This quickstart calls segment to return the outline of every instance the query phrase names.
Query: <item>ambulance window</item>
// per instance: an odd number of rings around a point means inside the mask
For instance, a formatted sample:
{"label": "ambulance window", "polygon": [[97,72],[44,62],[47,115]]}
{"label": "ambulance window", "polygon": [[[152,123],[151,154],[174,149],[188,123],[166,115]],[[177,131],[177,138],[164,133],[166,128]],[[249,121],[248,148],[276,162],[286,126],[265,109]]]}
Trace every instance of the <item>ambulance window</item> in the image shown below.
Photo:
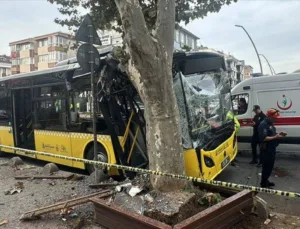
{"label": "ambulance window", "polygon": [[245,93],[243,94],[241,94],[232,96],[232,101],[233,111],[235,115],[241,115],[246,113],[248,109],[249,98],[249,94]]}

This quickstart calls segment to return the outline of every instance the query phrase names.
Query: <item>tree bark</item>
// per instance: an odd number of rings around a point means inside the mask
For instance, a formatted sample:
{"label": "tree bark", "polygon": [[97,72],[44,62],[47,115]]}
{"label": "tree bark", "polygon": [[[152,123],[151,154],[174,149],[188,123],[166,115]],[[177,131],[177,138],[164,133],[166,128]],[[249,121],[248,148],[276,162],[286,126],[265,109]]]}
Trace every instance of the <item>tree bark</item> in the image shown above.
{"label": "tree bark", "polygon": [[[179,126],[179,113],[173,87],[172,66],[175,19],[175,4],[174,0],[159,0],[157,4],[157,19],[155,32],[153,37],[149,32],[138,0],[115,0],[121,17],[125,33],[125,41],[130,59],[128,66],[128,71],[132,81],[136,88],[144,104],[145,110],[147,147],[149,158],[149,169],[178,174],[184,174],[184,163],[181,140],[181,132]],[[163,191],[170,191],[177,190],[183,187],[186,183],[176,180],[172,180],[168,177],[151,177],[151,182],[154,188]]]}

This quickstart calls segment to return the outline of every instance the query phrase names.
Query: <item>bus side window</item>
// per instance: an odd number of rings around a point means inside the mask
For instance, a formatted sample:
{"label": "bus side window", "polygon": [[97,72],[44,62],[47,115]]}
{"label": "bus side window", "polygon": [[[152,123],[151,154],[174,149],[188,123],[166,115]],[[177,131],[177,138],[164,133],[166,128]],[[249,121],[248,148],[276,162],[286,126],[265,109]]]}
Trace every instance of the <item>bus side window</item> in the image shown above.
{"label": "bus side window", "polygon": [[8,96],[6,92],[0,88],[0,125],[5,126],[11,125],[10,124],[11,120],[11,115],[10,96]]}
{"label": "bus side window", "polygon": [[35,121],[35,129],[57,130],[58,131],[67,129],[67,121],[66,100],[64,97],[64,90],[63,86],[52,86],[48,87],[36,88],[35,93],[35,98],[36,98],[34,106],[35,110],[34,109]]}
{"label": "bus side window", "polygon": [[249,95],[248,93],[245,93],[241,94],[232,96],[232,101],[233,111],[235,115],[240,115],[245,114],[248,110],[249,99]]}

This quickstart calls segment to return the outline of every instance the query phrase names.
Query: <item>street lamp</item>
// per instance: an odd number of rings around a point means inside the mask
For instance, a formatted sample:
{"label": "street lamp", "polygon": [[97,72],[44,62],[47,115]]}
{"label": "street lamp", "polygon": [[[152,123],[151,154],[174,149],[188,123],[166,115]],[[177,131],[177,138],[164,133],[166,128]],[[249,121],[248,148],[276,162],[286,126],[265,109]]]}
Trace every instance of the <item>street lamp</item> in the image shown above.
{"label": "street lamp", "polygon": [[259,54],[259,55],[264,57],[264,58],[268,64],[272,75],[276,74],[274,69],[270,64],[268,60],[263,54]]}
{"label": "street lamp", "polygon": [[258,58],[260,66],[261,72],[262,76],[263,75],[263,71],[261,62],[258,52],[254,43],[252,39],[249,34],[243,26],[239,25],[234,25],[237,27],[239,27],[243,29],[248,36],[253,45],[254,48]]}

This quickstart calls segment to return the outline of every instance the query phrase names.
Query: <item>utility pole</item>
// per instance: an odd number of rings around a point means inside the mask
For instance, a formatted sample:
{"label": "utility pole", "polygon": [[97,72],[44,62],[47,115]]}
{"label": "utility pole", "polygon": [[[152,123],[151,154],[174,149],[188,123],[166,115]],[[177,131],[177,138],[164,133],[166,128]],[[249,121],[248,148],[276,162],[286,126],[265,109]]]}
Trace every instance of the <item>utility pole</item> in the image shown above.
{"label": "utility pole", "polygon": [[243,29],[249,38],[252,43],[253,46],[257,55],[260,66],[262,76],[263,74],[263,70],[260,57],[259,56],[257,49],[251,37],[244,27],[240,25],[235,25],[235,26]]}
{"label": "utility pole", "polygon": [[[98,161],[98,153],[97,130],[97,105],[96,100],[95,77],[95,70],[99,69],[100,62],[100,58],[98,50],[94,46],[94,44],[98,45],[102,45],[99,36],[98,36],[89,14],[87,14],[84,19],[79,28],[75,36],[76,40],[86,42],[80,46],[77,53],[77,60],[83,71],[87,73],[90,72],[91,76],[91,93],[92,97],[91,108],[91,115],[93,127],[93,142],[94,156],[93,160]],[[98,174],[98,169],[95,165],[95,182],[97,183],[99,179]]]}

